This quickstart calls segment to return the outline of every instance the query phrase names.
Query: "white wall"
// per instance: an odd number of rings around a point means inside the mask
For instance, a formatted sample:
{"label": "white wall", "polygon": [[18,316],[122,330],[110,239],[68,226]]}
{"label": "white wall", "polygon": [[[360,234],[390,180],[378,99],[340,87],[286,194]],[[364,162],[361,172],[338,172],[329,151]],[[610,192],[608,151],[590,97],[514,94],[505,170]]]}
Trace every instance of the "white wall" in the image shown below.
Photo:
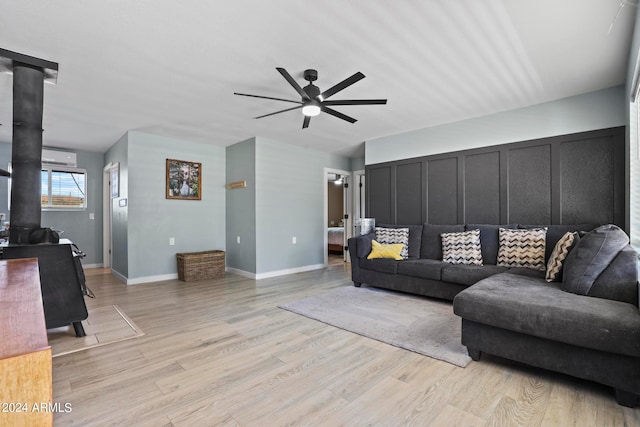
{"label": "white wall", "polygon": [[625,104],[625,90],[623,85],[611,88],[523,108],[399,134],[370,140],[365,143],[365,161],[367,165],[435,154],[560,135],[626,125],[628,120]]}

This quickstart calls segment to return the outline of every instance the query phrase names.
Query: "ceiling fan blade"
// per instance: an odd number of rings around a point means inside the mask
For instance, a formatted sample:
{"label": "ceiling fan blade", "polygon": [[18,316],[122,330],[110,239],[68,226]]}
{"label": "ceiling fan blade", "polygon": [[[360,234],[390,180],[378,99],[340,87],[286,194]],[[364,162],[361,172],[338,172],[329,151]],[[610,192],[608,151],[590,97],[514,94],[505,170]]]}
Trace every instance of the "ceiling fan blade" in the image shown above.
{"label": "ceiling fan blade", "polygon": [[237,95],[251,97],[265,99],[282,101],[300,104],[303,102],[299,101],[291,100],[287,99],[272,97],[257,95],[247,94],[234,92],[234,95]]}
{"label": "ceiling fan blade", "polygon": [[311,118],[310,116],[305,116],[303,121],[303,125],[302,127],[303,129],[308,128]]}
{"label": "ceiling fan blade", "polygon": [[356,122],[358,120],[351,117],[332,109],[327,107],[323,105],[324,106],[321,106],[322,111],[339,118],[349,122],[352,123]]}
{"label": "ceiling fan blade", "polygon": [[290,85],[294,87],[294,88],[302,98],[306,100],[310,100],[310,98],[302,88],[285,69],[280,67],[276,67],[277,71],[288,81]]}
{"label": "ceiling fan blade", "polygon": [[340,105],[380,105],[388,103],[386,99],[365,99],[363,100],[333,100],[323,101],[323,104],[331,106]]}
{"label": "ceiling fan blade", "polygon": [[281,113],[289,111],[296,109],[302,108],[302,105],[294,107],[293,107],[275,112],[259,116],[255,117],[254,118],[254,119],[258,119]]}
{"label": "ceiling fan blade", "polygon": [[366,76],[360,72],[357,73],[330,88],[323,92],[320,96],[323,101],[328,98],[334,94],[340,91],[362,79]]}

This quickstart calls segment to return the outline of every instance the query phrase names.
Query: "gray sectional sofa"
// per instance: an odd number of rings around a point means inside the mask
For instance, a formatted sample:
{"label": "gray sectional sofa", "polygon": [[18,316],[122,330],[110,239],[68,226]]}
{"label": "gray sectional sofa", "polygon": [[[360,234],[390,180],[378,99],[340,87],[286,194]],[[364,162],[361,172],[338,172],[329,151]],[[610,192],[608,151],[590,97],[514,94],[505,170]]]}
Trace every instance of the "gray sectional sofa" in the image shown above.
{"label": "gray sectional sofa", "polygon": [[[614,225],[509,225],[470,224],[464,225],[425,225],[419,226],[384,226],[409,228],[409,257],[403,260],[383,259],[367,259],[375,233],[351,238],[348,244],[351,257],[352,279],[355,286],[367,285],[425,296],[453,300],[453,312],[462,318],[462,341],[475,361],[483,352],[608,385],[615,389],[618,403],[631,407],[639,404],[640,388],[640,313],[638,306],[637,254],[629,245],[628,235]],[[562,281],[546,282],[545,272],[526,268],[497,266],[500,227],[512,229],[546,227],[545,263],[559,240],[566,232],[577,231],[582,235],[564,262]],[[442,262],[441,233],[480,229],[483,265],[461,265]]]}

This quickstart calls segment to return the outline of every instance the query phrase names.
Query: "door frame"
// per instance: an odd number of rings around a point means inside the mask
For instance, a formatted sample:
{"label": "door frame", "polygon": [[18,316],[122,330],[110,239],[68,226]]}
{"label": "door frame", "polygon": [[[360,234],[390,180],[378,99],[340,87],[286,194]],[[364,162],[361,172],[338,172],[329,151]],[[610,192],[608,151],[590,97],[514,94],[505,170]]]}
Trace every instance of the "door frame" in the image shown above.
{"label": "door frame", "polygon": [[112,264],[112,224],[113,208],[111,194],[111,171],[118,166],[110,162],[103,169],[103,268],[111,268]]}
{"label": "door frame", "polygon": [[[324,168],[323,179],[324,206],[323,219],[323,226],[324,234],[323,243],[324,265],[328,267],[328,191],[327,182],[328,174],[340,174],[349,177],[348,182],[350,183],[353,181],[352,176],[352,172],[349,171],[331,168]],[[352,207],[350,202],[346,206],[343,207],[344,211],[348,216],[347,220],[344,223],[344,246],[346,246],[347,239],[352,236]],[[345,260],[348,260],[347,255],[345,252]],[[353,185],[350,184],[350,189],[353,190]]]}
{"label": "door frame", "polygon": [[365,213],[365,208],[361,209],[363,206],[364,198],[365,183],[360,179],[365,176],[365,169],[352,172],[352,184],[353,188],[352,192],[353,196],[353,219],[360,218],[366,218]]}

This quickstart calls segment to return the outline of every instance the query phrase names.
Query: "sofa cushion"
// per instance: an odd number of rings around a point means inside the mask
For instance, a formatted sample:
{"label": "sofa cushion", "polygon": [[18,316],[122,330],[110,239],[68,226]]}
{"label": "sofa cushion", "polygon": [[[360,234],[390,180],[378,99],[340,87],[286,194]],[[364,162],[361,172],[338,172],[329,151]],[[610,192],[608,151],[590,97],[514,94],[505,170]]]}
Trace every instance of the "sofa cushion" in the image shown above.
{"label": "sofa cushion", "polygon": [[372,242],[372,249],[366,259],[377,259],[382,258],[387,259],[402,260],[403,258],[401,254],[406,246],[402,244],[384,244],[378,243],[375,239]]}
{"label": "sofa cushion", "polygon": [[441,271],[442,277],[442,281],[466,285],[472,285],[483,279],[499,273],[506,272],[509,268],[493,265],[454,265],[444,263]]}
{"label": "sofa cushion", "polygon": [[540,279],[545,279],[545,271],[539,270],[529,269],[531,268],[512,267],[514,268],[509,268],[507,272],[510,274],[525,276]]}
{"label": "sofa cushion", "polygon": [[551,225],[518,225],[518,228],[530,229],[533,228],[547,228],[545,255],[545,260],[548,261],[552,251],[557,243],[564,234],[568,232],[587,232],[591,231],[601,224],[594,224],[584,223],[586,224],[568,225],[561,224]]}
{"label": "sofa cushion", "polygon": [[391,259],[385,259],[381,258],[375,259],[365,259],[359,259],[359,268],[375,271],[383,273],[396,274],[398,267],[398,263],[402,262],[404,261],[398,261]]}
{"label": "sofa cushion", "polygon": [[545,252],[546,228],[526,229],[511,229],[499,228],[499,247],[497,259],[497,265],[508,267],[523,267],[541,270],[545,270]]}
{"label": "sofa cushion", "polygon": [[416,259],[420,258],[421,245],[423,229],[423,225],[400,225],[380,224],[379,227],[386,228],[408,228],[409,232],[408,245],[408,259]]}
{"label": "sofa cushion", "polygon": [[443,265],[443,261],[428,259],[420,259],[416,260],[407,260],[398,264],[398,274],[436,280],[441,280],[441,270]]}
{"label": "sofa cushion", "polygon": [[479,229],[481,241],[483,262],[485,265],[488,264],[497,265],[497,257],[499,245],[499,228],[512,229],[517,229],[517,224],[503,225],[481,224],[466,224],[466,230]]}
{"label": "sofa cushion", "polygon": [[638,357],[640,353],[640,312],[632,304],[572,294],[562,291],[559,283],[507,273],[487,278],[464,290],[455,297],[453,305],[454,313],[468,320],[542,338],[584,347]]}
{"label": "sofa cushion", "polygon": [[627,302],[638,306],[638,254],[629,244],[622,249],[609,265],[598,277],[591,288],[588,295],[593,297],[597,297]]}
{"label": "sofa cushion", "polygon": [[442,247],[441,234],[443,233],[458,232],[466,231],[464,225],[442,225],[424,224],[422,234],[420,256],[420,258],[427,259],[442,260]]}
{"label": "sofa cushion", "polygon": [[446,233],[441,233],[442,247],[442,261],[451,264],[478,265],[483,265],[480,238],[480,230],[472,230],[462,232]]}
{"label": "sofa cushion", "polygon": [[401,253],[402,259],[408,259],[409,234],[409,230],[407,227],[399,228],[391,228],[375,227],[375,239],[378,243],[385,244],[402,244],[403,246]]}
{"label": "sofa cushion", "polygon": [[575,245],[579,239],[578,232],[567,232],[556,244],[547,263],[545,278],[547,282],[556,281],[561,281],[562,268],[565,260],[571,250]]}
{"label": "sofa cushion", "polygon": [[563,290],[581,295],[589,295],[591,288],[598,277],[602,273],[624,247],[628,245],[629,239],[625,232],[613,224],[607,224],[599,227],[582,237],[568,256],[565,261],[562,286]]}

